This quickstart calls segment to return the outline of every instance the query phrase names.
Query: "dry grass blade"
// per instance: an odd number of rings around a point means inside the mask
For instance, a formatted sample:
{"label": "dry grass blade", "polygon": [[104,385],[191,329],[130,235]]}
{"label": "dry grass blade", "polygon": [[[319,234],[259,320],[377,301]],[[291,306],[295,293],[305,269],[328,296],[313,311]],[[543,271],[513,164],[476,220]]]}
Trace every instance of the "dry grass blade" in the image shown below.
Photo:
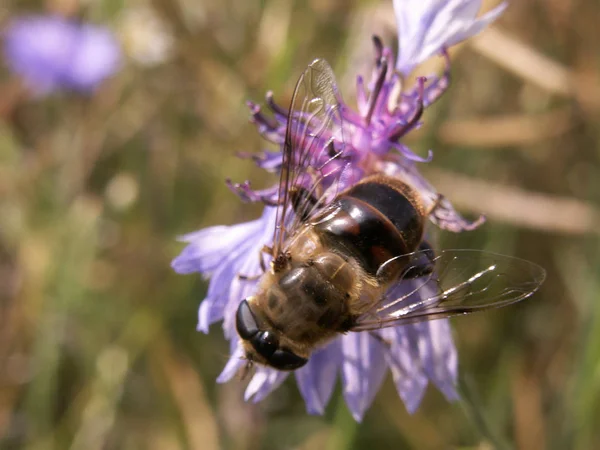
{"label": "dry grass blade", "polygon": [[291,7],[291,2],[287,1],[280,1],[267,3],[261,18],[256,43],[256,52],[261,52],[270,60],[283,52],[290,30],[290,25],[292,12]]}
{"label": "dry grass blade", "polygon": [[569,131],[573,127],[572,115],[570,109],[564,108],[536,115],[524,114],[518,114],[496,117],[449,120],[442,124],[438,132],[439,139],[446,144],[471,146],[481,148],[495,148],[499,147],[529,145],[557,137]]}
{"label": "dry grass blade", "polygon": [[573,234],[598,233],[600,221],[600,210],[585,202],[566,197],[559,197],[525,191],[521,189],[488,182],[437,169],[428,169],[425,174],[434,184],[438,190],[451,199],[454,205],[467,211],[486,214],[491,219],[529,228],[546,231]]}
{"label": "dry grass blade", "polygon": [[158,346],[161,354],[162,366],[176,402],[185,427],[189,448],[208,450],[219,449],[218,428],[215,417],[209,405],[197,371],[186,361],[180,357],[176,357],[175,349],[164,344]]}
{"label": "dry grass blade", "polygon": [[542,403],[542,395],[539,383],[534,377],[527,375],[524,369],[520,368],[515,370],[512,376],[512,392],[514,415],[515,439],[516,439],[518,448],[535,450],[547,448],[545,440],[545,424]]}
{"label": "dry grass blade", "polygon": [[470,41],[473,48],[481,54],[489,58],[505,69],[526,80],[552,93],[564,96],[570,96],[573,92],[573,80],[571,72],[563,66],[509,35],[497,27],[491,27],[483,33]]}

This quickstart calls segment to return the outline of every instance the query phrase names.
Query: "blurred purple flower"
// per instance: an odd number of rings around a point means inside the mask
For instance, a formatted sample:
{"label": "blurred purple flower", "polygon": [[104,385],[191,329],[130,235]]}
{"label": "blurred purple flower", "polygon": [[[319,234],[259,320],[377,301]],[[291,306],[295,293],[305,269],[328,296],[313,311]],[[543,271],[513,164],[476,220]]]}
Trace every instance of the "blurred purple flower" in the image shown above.
{"label": "blurred purple flower", "polygon": [[108,29],[98,26],[78,22],[57,16],[32,16],[13,19],[8,25],[3,34],[5,59],[9,68],[24,80],[25,84],[36,94],[43,94],[62,89],[88,93],[94,90],[102,81],[116,72],[120,65],[121,53],[119,44]]}
{"label": "blurred purple flower", "polygon": [[[432,157],[431,150],[426,158],[418,156],[399,140],[418,126],[424,109],[438,99],[449,85],[449,59],[446,52],[447,47],[477,32],[500,13],[498,9],[480,19],[475,18],[480,1],[402,1],[393,2],[400,24],[399,33],[401,42],[421,36],[417,42],[400,48],[401,66],[396,65],[392,49],[383,46],[379,39],[374,39],[376,54],[375,66],[370,82],[366,83],[361,76],[357,81],[357,112],[340,100],[339,114],[343,123],[344,157],[350,161],[350,175],[339,181],[345,187],[374,172],[383,172],[400,178],[414,187],[422,197],[426,208],[438,203],[430,220],[442,228],[456,232],[473,229],[483,222],[483,217],[472,223],[462,218],[447,200],[440,196],[416,168],[416,163],[429,161]],[[410,413],[416,410],[430,380],[450,400],[456,399],[457,355],[447,319],[379,330],[377,338],[369,333],[351,333],[341,336],[312,354],[308,364],[293,372],[309,413],[323,414],[339,375],[342,381],[344,398],[354,418],[360,422],[390,368],[398,392]],[[245,201],[262,201],[266,206],[261,219],[237,225],[212,227],[182,237],[188,245],[171,264],[178,273],[199,272],[210,278],[208,293],[199,310],[198,329],[207,333],[210,324],[223,319],[224,336],[230,340],[231,357],[217,381],[227,382],[246,364],[235,326],[235,314],[240,301],[254,293],[256,282],[238,276],[252,277],[261,274],[259,255],[263,246],[272,244],[276,208],[272,206],[277,198],[277,185],[261,191],[252,190],[248,182],[237,184],[227,183]],[[276,104],[270,92],[265,100],[273,116],[265,115],[257,104],[249,103],[252,119],[263,138],[282,146],[289,112]],[[259,366],[246,389],[245,399],[258,402],[280,385],[290,373]],[[413,88],[405,89],[401,75],[433,53],[442,53],[448,64],[443,75],[431,79],[419,78]],[[277,172],[281,164],[281,152],[265,152],[249,157],[268,172]],[[415,281],[406,281],[392,288],[391,298],[413,291]],[[411,297],[418,302],[430,287],[426,286]],[[404,23],[410,19],[410,28]]]}

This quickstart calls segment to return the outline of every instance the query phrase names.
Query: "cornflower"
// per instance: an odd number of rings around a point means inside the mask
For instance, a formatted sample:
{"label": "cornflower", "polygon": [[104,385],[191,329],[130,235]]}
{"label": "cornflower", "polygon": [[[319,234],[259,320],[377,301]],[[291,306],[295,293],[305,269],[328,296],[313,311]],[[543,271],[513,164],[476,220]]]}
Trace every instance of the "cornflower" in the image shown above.
{"label": "cornflower", "polygon": [[110,31],[103,27],[79,22],[59,16],[47,15],[29,15],[12,19],[3,33],[5,59],[8,66],[35,95],[43,95],[60,90],[68,90],[83,93],[92,93],[103,80],[114,74],[120,66],[121,54],[120,46]]}
{"label": "cornflower", "polygon": [[[384,45],[379,38],[374,38],[375,64],[370,81],[357,77],[357,110],[352,109],[340,99],[338,109],[343,124],[344,156],[350,163],[351,175],[345,179],[342,188],[350,186],[369,174],[380,172],[401,178],[419,193],[426,207],[435,211],[428,218],[440,228],[456,232],[473,229],[482,223],[483,218],[470,222],[462,218],[417,170],[417,164],[431,161],[432,151],[423,159],[401,142],[404,136],[420,126],[423,111],[444,93],[450,83],[450,62],[447,52],[449,47],[477,33],[500,15],[506,5],[502,4],[480,18],[476,18],[481,2],[477,0],[394,0],[394,6],[398,27],[398,55]],[[332,394],[337,378],[341,377],[344,398],[355,420],[360,421],[373,400],[389,368],[398,392],[409,412],[414,412],[420,403],[428,383],[432,382],[450,400],[458,399],[456,384],[458,359],[448,320],[435,320],[379,330],[379,339],[368,333],[350,333],[340,336],[312,354],[307,364],[293,372],[309,413],[322,414]],[[239,275],[260,274],[258,254],[264,246],[272,244],[276,215],[277,185],[260,191],[253,190],[248,182],[236,184],[227,181],[230,188],[244,201],[265,203],[264,211],[260,219],[235,225],[210,227],[181,237],[188,244],[172,264],[175,271],[184,274],[198,272],[210,278],[208,292],[199,309],[198,330],[206,333],[212,323],[222,320],[225,337],[230,341],[231,357],[216,381],[227,382],[246,364],[235,325],[236,310],[241,301],[254,293],[257,283]],[[274,102],[273,94],[268,92],[265,101],[272,115],[266,115],[258,105],[248,101],[252,121],[264,138],[283,148],[289,112]],[[259,402],[283,382],[290,374],[259,365],[246,388],[244,399]],[[447,60],[444,74],[428,79],[421,77],[408,90],[404,83],[412,70],[427,58],[439,53]],[[257,165],[270,172],[279,172],[282,161],[282,151],[251,155]],[[392,288],[391,299],[414,290],[414,281],[406,280]],[[423,287],[413,294],[415,301],[432,293]]]}

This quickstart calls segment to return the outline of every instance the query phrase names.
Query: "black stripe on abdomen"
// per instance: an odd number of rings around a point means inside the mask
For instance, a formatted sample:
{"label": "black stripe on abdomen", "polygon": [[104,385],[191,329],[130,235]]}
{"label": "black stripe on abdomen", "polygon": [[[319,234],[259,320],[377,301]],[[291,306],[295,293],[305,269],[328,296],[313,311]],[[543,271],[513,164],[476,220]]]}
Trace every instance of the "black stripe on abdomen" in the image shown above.
{"label": "black stripe on abdomen", "polygon": [[421,215],[414,205],[400,190],[382,182],[372,181],[368,181],[355,185],[344,194],[364,201],[376,209],[390,221],[392,222],[396,229],[402,236],[409,251],[414,251],[418,246],[422,238],[423,228]]}
{"label": "black stripe on abdomen", "polygon": [[343,195],[336,199],[323,215],[314,222],[315,229],[332,249],[337,249],[340,253],[353,257],[358,260],[367,273],[374,276],[383,263],[396,256],[407,253],[407,249],[403,238],[393,223],[384,216],[381,211],[363,200],[347,195]]}

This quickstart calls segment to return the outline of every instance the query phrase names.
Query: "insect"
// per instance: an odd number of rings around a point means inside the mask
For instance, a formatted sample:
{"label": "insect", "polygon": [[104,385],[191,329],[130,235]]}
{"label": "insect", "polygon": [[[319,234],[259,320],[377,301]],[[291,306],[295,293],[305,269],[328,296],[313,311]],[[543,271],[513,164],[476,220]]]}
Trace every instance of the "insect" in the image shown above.
{"label": "insect", "polygon": [[[345,128],[340,114],[337,89],[332,70],[324,60],[315,60],[305,71],[296,85],[289,112],[279,184],[277,218],[272,247],[264,249],[272,258],[269,268],[264,267],[255,295],[243,300],[237,309],[236,324],[249,366],[254,362],[285,371],[295,370],[306,364],[313,351],[342,333],[353,332],[370,332],[376,337],[381,328],[452,316],[507,305],[529,297],[539,288],[545,277],[544,269],[528,261],[481,251],[465,250],[445,250],[436,255],[424,239],[425,223],[437,204],[427,207],[415,189],[397,178],[373,170],[368,161],[358,161],[343,136]],[[412,281],[409,291],[394,295],[399,285],[408,280]]]}

